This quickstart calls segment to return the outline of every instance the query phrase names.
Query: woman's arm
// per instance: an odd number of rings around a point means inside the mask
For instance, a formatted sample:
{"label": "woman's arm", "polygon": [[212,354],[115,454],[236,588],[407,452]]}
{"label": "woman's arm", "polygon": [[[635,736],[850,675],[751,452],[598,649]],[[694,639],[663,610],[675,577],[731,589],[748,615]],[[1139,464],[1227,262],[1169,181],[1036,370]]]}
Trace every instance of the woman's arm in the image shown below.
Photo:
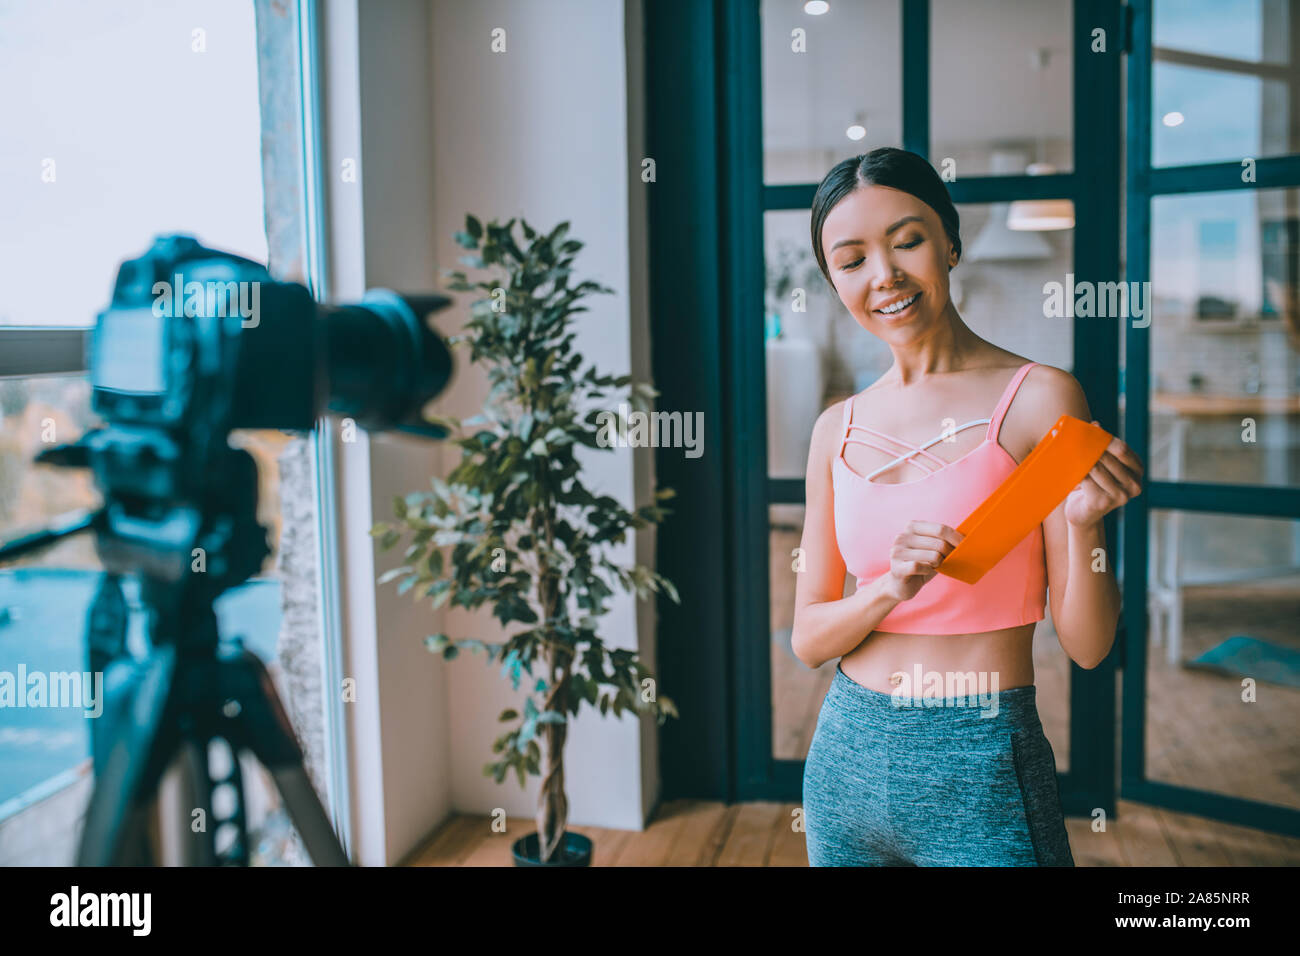
{"label": "woman's arm", "polygon": [[835,537],[831,464],[839,446],[839,429],[843,413],[843,403],[837,403],[823,412],[814,426],[807,467],[804,528],[800,544],[804,570],[797,572],[792,647],[796,656],[811,669],[846,654],[861,643],[899,601],[884,595],[880,578],[848,597],[843,597],[846,569]]}
{"label": "woman's arm", "polygon": [[[1123,441],[1115,438],[1089,474],[1043,522],[1051,611],[1061,645],[1072,660],[1088,670],[1099,665],[1109,653],[1115,638],[1121,600],[1114,574],[1114,555],[1107,550],[1102,517],[1141,492],[1142,463]],[[1087,421],[1092,419],[1082,388],[1070,374],[1046,365],[1054,374],[1044,377],[1034,390],[1045,389],[1044,401],[1025,403],[1027,408],[1038,408],[1033,425],[1043,435],[1062,413]]]}

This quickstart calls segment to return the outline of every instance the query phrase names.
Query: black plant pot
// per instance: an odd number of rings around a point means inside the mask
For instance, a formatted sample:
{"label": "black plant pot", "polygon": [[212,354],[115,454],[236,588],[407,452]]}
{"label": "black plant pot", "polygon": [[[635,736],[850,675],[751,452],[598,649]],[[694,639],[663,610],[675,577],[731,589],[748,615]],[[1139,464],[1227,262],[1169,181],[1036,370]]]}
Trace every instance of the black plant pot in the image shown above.
{"label": "black plant pot", "polygon": [[515,841],[512,846],[512,855],[516,866],[525,867],[551,866],[568,867],[579,867],[590,866],[593,846],[592,841],[582,834],[567,831],[562,838],[560,846],[550,862],[544,863],[540,861],[540,841],[537,831]]}

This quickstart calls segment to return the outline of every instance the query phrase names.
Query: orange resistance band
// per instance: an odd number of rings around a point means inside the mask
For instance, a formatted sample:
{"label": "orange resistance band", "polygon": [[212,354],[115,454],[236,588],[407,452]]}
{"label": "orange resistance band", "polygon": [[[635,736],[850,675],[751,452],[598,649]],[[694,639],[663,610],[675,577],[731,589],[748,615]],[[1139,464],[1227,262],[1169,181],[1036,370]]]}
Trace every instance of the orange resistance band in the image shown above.
{"label": "orange resistance band", "polygon": [[1030,453],[989,497],[972,512],[955,530],[966,536],[939,565],[938,572],[973,585],[1048,516],[1086,476],[1111,442],[1112,436],[1100,427],[1063,414]]}

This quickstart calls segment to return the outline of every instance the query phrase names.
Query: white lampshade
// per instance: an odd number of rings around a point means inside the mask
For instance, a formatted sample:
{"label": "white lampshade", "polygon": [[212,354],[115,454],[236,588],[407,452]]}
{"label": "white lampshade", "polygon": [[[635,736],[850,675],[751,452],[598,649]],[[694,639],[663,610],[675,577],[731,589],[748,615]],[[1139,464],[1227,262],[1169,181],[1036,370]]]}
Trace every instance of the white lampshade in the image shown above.
{"label": "white lampshade", "polygon": [[1024,231],[1012,231],[1008,229],[1009,203],[996,203],[991,206],[987,223],[964,251],[962,257],[963,261],[1024,261],[1048,259],[1054,254],[1052,248],[1043,237]]}
{"label": "white lampshade", "polygon": [[1075,224],[1075,215],[1072,200],[1050,199],[1048,200],[1018,200],[1011,203],[1007,215],[1007,228],[1014,231],[1042,231],[1072,229]]}

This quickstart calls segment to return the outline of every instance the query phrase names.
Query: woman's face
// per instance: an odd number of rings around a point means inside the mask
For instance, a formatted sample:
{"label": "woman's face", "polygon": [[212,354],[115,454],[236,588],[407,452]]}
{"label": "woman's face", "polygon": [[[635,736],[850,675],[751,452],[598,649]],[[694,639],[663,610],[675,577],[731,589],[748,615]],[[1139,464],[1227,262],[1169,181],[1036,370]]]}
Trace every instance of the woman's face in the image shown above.
{"label": "woman's face", "polygon": [[[907,192],[885,186],[873,185],[857,188],[834,207],[824,220],[822,236],[823,251],[831,278],[841,301],[861,326],[887,342],[901,343],[923,338],[938,324],[949,302],[949,269],[957,257],[936,213],[929,205]],[[882,312],[902,304],[901,311]]]}

